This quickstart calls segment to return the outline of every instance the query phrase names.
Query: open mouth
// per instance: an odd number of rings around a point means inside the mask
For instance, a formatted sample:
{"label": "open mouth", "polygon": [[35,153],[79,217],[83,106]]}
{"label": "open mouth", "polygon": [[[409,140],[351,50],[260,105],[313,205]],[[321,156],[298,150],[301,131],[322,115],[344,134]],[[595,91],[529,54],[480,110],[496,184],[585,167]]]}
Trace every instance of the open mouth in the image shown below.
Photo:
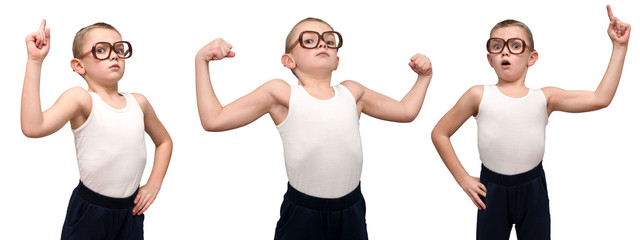
{"label": "open mouth", "polygon": [[511,63],[507,60],[503,60],[501,64],[503,66],[509,66],[510,64]]}

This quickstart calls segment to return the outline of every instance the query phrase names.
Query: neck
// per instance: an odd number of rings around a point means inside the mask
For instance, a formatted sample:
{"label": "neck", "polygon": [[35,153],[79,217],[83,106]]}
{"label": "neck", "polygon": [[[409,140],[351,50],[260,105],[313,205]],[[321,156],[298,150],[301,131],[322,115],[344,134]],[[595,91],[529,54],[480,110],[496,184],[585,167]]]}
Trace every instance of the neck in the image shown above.
{"label": "neck", "polygon": [[[524,72],[519,75],[521,76],[502,76],[498,75],[498,82],[496,85],[500,87],[515,88],[526,88],[525,84],[525,80],[527,71],[525,70]],[[504,77],[508,77],[509,78],[504,78]]]}
{"label": "neck", "polygon": [[529,91],[529,89],[525,86],[524,79],[522,79],[515,81],[510,81],[502,80],[500,79],[498,83],[496,85],[500,91],[501,92],[505,95],[514,98],[518,98],[523,97],[527,95]]}
{"label": "neck", "polygon": [[88,91],[97,93],[98,95],[103,96],[119,96],[118,87],[118,85],[116,84],[112,86],[101,86],[97,84],[89,84]]}
{"label": "neck", "polygon": [[511,80],[510,81],[501,79],[499,79],[497,84],[495,85],[499,87],[514,88],[526,88],[524,78],[520,79],[515,81]]}
{"label": "neck", "polygon": [[312,87],[329,87],[331,83],[331,73],[327,76],[311,76],[303,74],[299,74],[298,80],[298,84],[303,86]]}

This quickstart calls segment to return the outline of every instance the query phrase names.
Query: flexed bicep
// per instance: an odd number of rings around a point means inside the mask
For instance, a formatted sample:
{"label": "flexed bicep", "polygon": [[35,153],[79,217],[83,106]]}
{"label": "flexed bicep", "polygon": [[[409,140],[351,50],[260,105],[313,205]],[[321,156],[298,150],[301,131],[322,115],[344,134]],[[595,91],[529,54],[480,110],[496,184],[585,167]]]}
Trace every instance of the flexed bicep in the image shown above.
{"label": "flexed bicep", "polygon": [[[86,104],[91,102],[90,97],[86,91],[79,87],[74,87],[64,92],[52,106],[43,112],[40,111],[39,104],[39,97],[36,103],[31,103],[35,99],[29,99],[28,94],[23,94],[23,107],[21,113],[21,122],[22,130],[25,136],[35,138],[47,136],[59,130],[68,122],[74,118],[81,117],[90,113],[90,107]],[[36,105],[37,103],[38,107],[28,107],[28,105]]]}
{"label": "flexed bicep", "polygon": [[206,118],[201,118],[201,122],[205,130],[210,131],[226,131],[244,126],[256,120],[267,113],[271,113],[271,111],[279,106],[289,103],[282,99],[287,99],[290,94],[290,86],[282,80],[277,79],[267,82],[252,92],[236,100],[209,113],[200,114]]}

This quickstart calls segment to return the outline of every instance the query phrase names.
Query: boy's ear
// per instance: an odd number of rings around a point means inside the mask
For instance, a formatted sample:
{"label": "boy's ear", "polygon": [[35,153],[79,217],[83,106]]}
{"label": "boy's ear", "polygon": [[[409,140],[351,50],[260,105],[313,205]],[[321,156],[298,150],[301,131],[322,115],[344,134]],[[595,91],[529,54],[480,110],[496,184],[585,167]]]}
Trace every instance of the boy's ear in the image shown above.
{"label": "boy's ear", "polygon": [[538,58],[538,53],[537,51],[533,51],[530,56],[528,62],[528,67],[530,67],[534,65]]}
{"label": "boy's ear", "polygon": [[83,66],[81,61],[79,59],[75,58],[73,58],[70,63],[70,65],[74,72],[75,72],[81,75],[82,76],[84,76],[85,72],[85,70]]}
{"label": "boy's ear", "polygon": [[281,60],[282,64],[287,68],[292,69],[292,70],[296,68],[296,64],[293,59],[291,55],[287,53],[286,53],[282,55]]}
{"label": "boy's ear", "polygon": [[491,54],[489,53],[487,53],[487,58],[488,62],[493,69],[493,67],[491,59]]}

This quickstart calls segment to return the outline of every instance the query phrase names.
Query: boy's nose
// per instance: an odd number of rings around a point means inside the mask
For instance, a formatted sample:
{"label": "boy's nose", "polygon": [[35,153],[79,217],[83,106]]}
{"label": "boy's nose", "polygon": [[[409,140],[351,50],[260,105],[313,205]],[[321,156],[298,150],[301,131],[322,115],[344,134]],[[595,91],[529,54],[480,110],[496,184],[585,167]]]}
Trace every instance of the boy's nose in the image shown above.
{"label": "boy's nose", "polygon": [[119,57],[116,52],[112,50],[113,51],[110,51],[109,59],[117,59]]}
{"label": "boy's nose", "polygon": [[321,39],[318,44],[318,48],[327,48],[328,46],[325,41]]}

